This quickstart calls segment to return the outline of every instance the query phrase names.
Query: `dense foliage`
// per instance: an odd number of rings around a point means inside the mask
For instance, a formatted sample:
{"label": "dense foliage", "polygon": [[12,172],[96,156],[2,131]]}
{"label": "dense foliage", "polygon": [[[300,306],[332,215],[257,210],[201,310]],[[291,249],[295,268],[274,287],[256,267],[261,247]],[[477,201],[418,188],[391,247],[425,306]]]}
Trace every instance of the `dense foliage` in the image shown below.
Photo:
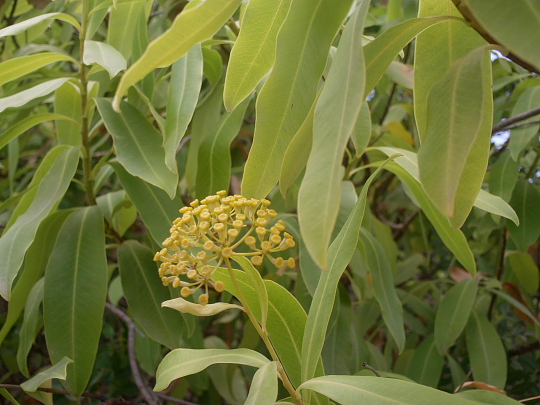
{"label": "dense foliage", "polygon": [[0,201],[0,320],[0,394],[12,403],[82,403],[275,404],[391,404],[514,404],[539,401],[540,264],[540,84],[539,73],[540,4],[524,0],[195,0],[1,0],[0,5]]}

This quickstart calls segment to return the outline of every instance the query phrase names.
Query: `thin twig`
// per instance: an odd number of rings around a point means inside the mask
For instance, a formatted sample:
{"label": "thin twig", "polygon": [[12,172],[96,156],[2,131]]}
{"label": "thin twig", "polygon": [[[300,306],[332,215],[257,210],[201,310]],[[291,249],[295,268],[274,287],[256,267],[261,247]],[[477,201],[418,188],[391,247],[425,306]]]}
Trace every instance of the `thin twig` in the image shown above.
{"label": "thin twig", "polygon": [[461,386],[458,386],[454,392],[455,393],[460,392],[460,391],[463,387],[466,381],[471,377],[473,370],[472,368],[471,368],[463,381],[460,385]]}
{"label": "thin twig", "polygon": [[364,363],[363,361],[362,366],[371,371],[378,377],[381,377],[380,373],[374,368],[365,362]]}
{"label": "thin twig", "polygon": [[509,130],[527,127],[538,124],[540,123],[540,120],[534,120],[514,125],[510,126],[505,128],[505,130]]}
{"label": "thin twig", "polygon": [[128,349],[130,365],[136,384],[148,404],[153,405],[158,405],[159,403],[154,393],[152,392],[144,381],[139,370],[136,357],[135,344],[135,334],[137,329],[132,319],[126,315],[123,311],[110,303],[106,302],[106,307],[123,321],[128,327]]}
{"label": "thin twig", "polygon": [[527,399],[519,400],[518,402],[524,403],[530,401],[540,399],[540,396],[534,396],[536,397],[525,398]]}
{"label": "thin twig", "polygon": [[540,107],[538,107],[522,113],[504,120],[493,126],[492,130],[492,134],[499,132],[505,129],[511,125],[518,122],[523,121],[529,118],[540,114]]}
{"label": "thin twig", "polygon": [[181,399],[175,398],[164,394],[158,393],[155,394],[162,399],[167,400],[165,401],[171,402],[182,405],[197,405],[197,404],[192,402]]}

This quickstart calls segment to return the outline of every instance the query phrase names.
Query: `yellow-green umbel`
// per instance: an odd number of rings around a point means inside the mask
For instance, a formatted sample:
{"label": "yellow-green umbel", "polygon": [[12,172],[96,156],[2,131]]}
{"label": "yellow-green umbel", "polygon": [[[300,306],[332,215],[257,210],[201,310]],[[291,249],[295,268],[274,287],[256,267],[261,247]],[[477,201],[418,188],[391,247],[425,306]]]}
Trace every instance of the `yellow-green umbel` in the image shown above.
{"label": "yellow-green umbel", "polygon": [[[281,257],[274,258],[270,253],[280,252],[295,246],[294,237],[285,231],[286,226],[280,219],[271,227],[270,223],[277,215],[276,211],[268,208],[271,204],[268,200],[248,199],[240,195],[227,196],[225,191],[220,191],[215,195],[208,196],[200,201],[196,200],[179,211],[183,215],[175,220],[170,231],[171,235],[163,243],[164,248],[155,255],[154,260],[162,262],[159,269],[159,276],[165,286],[171,285],[175,288],[181,287],[181,295],[185,298],[204,286],[205,292],[199,296],[199,303],[205,306],[208,302],[208,284],[219,292],[224,291],[224,284],[220,281],[214,282],[211,277],[224,261],[235,255],[250,256],[253,265],[261,265],[265,256],[278,268],[287,267],[292,268],[296,265],[293,257],[285,260]],[[243,243],[252,250],[247,253],[238,253],[234,250]],[[179,276],[184,276],[184,281]]]}

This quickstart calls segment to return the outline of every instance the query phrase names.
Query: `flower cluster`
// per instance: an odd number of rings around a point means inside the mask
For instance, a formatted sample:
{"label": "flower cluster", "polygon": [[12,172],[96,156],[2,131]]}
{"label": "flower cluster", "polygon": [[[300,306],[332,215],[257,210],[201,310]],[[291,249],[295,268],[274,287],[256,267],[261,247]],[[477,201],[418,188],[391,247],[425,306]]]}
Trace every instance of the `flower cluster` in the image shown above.
{"label": "flower cluster", "polygon": [[[265,256],[278,268],[288,267],[292,269],[295,265],[295,258],[272,257],[270,253],[280,252],[295,246],[294,237],[285,231],[286,226],[280,219],[271,227],[270,223],[277,215],[276,211],[268,208],[271,203],[267,200],[248,199],[240,195],[227,196],[225,191],[221,191],[214,195],[209,196],[200,201],[196,200],[179,210],[183,217],[176,218],[170,231],[171,235],[163,243],[164,248],[155,255],[154,260],[162,262],[159,269],[159,275],[165,286],[171,285],[176,288],[181,287],[181,295],[185,298],[204,286],[205,292],[199,296],[199,303],[203,305],[208,304],[208,284],[219,292],[223,291],[225,285],[220,281],[214,282],[211,277],[224,261],[228,262],[233,255],[249,256],[253,265],[261,265]],[[243,243],[251,250],[247,253],[238,253],[233,250]],[[190,281],[182,280],[179,276],[184,276]]]}

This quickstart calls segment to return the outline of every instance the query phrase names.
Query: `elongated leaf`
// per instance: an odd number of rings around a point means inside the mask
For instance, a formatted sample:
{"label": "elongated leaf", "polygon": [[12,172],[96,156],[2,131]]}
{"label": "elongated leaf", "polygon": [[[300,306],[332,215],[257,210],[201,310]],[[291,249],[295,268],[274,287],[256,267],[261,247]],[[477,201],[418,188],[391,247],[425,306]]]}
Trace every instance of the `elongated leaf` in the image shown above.
{"label": "elongated leaf", "polygon": [[79,397],[84,391],[89,381],[97,352],[102,325],[107,289],[108,273],[105,249],[104,224],[102,213],[98,205],[79,209],[67,218],[60,232],[45,273],[44,300],[44,321],[48,352],[54,365],[58,364],[65,356],[73,360],[73,364],[68,366],[65,386],[75,398]]}
{"label": "elongated leaf", "polygon": [[241,266],[251,280],[251,284],[253,287],[257,295],[260,309],[261,317],[261,325],[263,330],[266,330],[266,324],[268,316],[268,293],[266,287],[260,274],[257,270],[247,258],[240,256],[233,256],[233,260]]}
{"label": "elongated leaf", "polygon": [[266,357],[259,353],[249,349],[233,349],[229,350],[221,349],[185,349],[184,348],[174,350],[167,354],[160,364],[156,373],[156,384],[153,391],[163,391],[174,380],[181,377],[197,373],[214,364],[226,363],[239,364],[260,368],[270,362]]}
{"label": "elongated leaf", "polygon": [[106,69],[111,79],[117,75],[122,70],[126,69],[127,65],[127,62],[123,55],[111,45],[101,42],[86,40],[84,49],[83,62],[88,65],[95,63]]}
{"label": "elongated leaf", "polygon": [[364,62],[362,50],[362,44],[364,21],[370,4],[364,1],[351,17],[344,31],[326,81],[314,111],[313,138],[313,145],[298,196],[298,216],[304,242],[311,256],[321,268],[327,269],[327,252],[338,213],[341,196],[341,165],[346,145],[353,132],[364,98]]}
{"label": "elongated leaf", "polygon": [[163,286],[158,274],[152,251],[135,241],[130,240],[123,243],[118,250],[119,266],[123,290],[133,317],[144,330],[147,335],[158,342],[172,349],[180,346],[184,327],[181,315],[170,310],[161,308],[163,302],[170,299],[170,292]]}
{"label": "elongated leaf", "polygon": [[533,185],[529,182],[522,179],[516,183],[510,204],[514,209],[519,219],[520,226],[517,226],[513,223],[507,221],[508,229],[513,240],[518,246],[520,250],[524,251],[540,237],[540,215],[538,215],[538,208],[540,205],[540,191]]}
{"label": "elongated leaf", "polygon": [[54,112],[70,118],[70,121],[57,121],[56,126],[59,143],[69,145],[78,146],[82,145],[81,127],[82,119],[82,113],[80,89],[72,82],[66,82],[55,91]]}
{"label": "elongated leaf", "polygon": [[352,137],[351,138],[352,141],[356,150],[356,156],[361,156],[364,152],[369,143],[371,135],[372,128],[371,117],[371,113],[367,101],[363,102],[360,112],[357,117]]}
{"label": "elongated leaf", "polygon": [[79,24],[75,18],[67,14],[61,13],[48,13],[35,17],[31,18],[15,24],[9,26],[0,30],[0,38],[8,36],[12,36],[21,33],[34,26],[44,21],[51,19],[56,19],[67,22],[75,27],[78,31],[82,30]]}
{"label": "elongated leaf", "polygon": [[466,330],[466,338],[467,348],[469,355],[471,367],[473,371],[474,380],[482,382],[496,386],[501,389],[504,389],[507,376],[507,362],[505,350],[500,338],[494,325],[483,315],[475,311],[473,311],[469,319]]}
{"label": "elongated leaf", "polygon": [[533,295],[538,291],[539,285],[539,270],[532,257],[528,253],[515,252],[508,255],[508,260],[512,269],[512,271],[518,278],[524,290]]}
{"label": "elongated leaf", "polygon": [[500,155],[500,156],[492,166],[489,181],[489,189],[491,193],[500,197],[507,202],[510,200],[515,186],[517,182],[519,169],[520,164],[512,159],[511,152],[507,150]]}
{"label": "elongated leaf", "polygon": [[203,198],[214,193],[218,190],[228,189],[229,187],[231,172],[231,164],[230,145],[240,130],[245,112],[251,98],[248,98],[230,114],[226,113],[222,115],[217,130],[213,133],[206,135],[199,146],[198,155],[199,154],[196,182],[196,194],[199,199]]}
{"label": "elongated leaf", "polygon": [[476,402],[454,396],[445,392],[421,385],[396,379],[364,376],[325,376],[312,379],[302,384],[301,389],[309,389],[319,392],[344,405],[358,405],[359,403],[374,404],[411,405],[477,405]]}
{"label": "elongated leaf", "polygon": [[356,248],[361,224],[365,213],[367,192],[370,185],[382,168],[381,165],[368,179],[363,187],[357,202],[343,227],[329,249],[329,271],[321,273],[309,312],[303,337],[302,348],[302,381],[306,381],[313,377],[322,351],[340,277],[348,264]]}
{"label": "elongated leaf", "polygon": [[532,65],[538,70],[540,69],[540,57],[537,52],[536,43],[533,38],[540,36],[540,5],[532,1],[521,1],[514,4],[510,4],[503,0],[498,0],[490,1],[488,5],[479,0],[462,0],[460,7],[466,6],[469,14],[473,16],[475,21],[475,25],[478,25],[499,43],[503,45],[524,60]]}
{"label": "elongated leaf", "polygon": [[390,333],[396,342],[399,352],[403,350],[405,342],[405,334],[403,324],[403,311],[401,303],[394,289],[392,278],[392,270],[389,264],[383,249],[379,242],[365,228],[361,228],[360,233],[359,246],[367,262],[370,273],[372,277],[372,284],[375,297],[381,308],[383,319]]}
{"label": "elongated leaf", "polygon": [[464,280],[454,286],[447,292],[438,306],[435,320],[434,331],[435,343],[440,353],[445,354],[449,347],[453,345],[455,341],[461,334],[465,328],[474,304],[478,287],[476,280]]}
{"label": "elongated leaf", "polygon": [[210,38],[217,32],[239,6],[242,0],[208,0],[184,11],[175,18],[171,27],[159,37],[150,43],[145,52],[125,73],[120,82],[115,95],[113,104],[116,111],[120,111],[120,101],[129,88],[143,78],[150,72],[156,68],[167,67],[187,53],[194,45]]}
{"label": "elongated leaf", "polygon": [[[518,162],[520,154],[533,139],[537,134],[540,127],[539,123],[522,128],[518,128],[511,130],[509,146],[511,156],[514,161]],[[531,110],[540,106],[540,87],[536,86],[526,90],[518,99],[512,111],[512,116]],[[534,118],[527,120],[530,121],[534,120]],[[523,121],[525,124],[527,121]]]}
{"label": "elongated leaf", "polygon": [[469,214],[480,189],[485,173],[489,156],[493,107],[491,88],[491,61],[486,47],[481,47],[453,63],[447,72],[433,87],[428,96],[427,123],[425,136],[418,153],[418,161],[421,183],[428,196],[442,213],[448,217],[453,228],[460,228]]}
{"label": "elongated leaf", "polygon": [[171,308],[183,313],[191,314],[197,316],[212,316],[224,311],[228,309],[239,309],[243,310],[243,307],[237,305],[220,302],[213,304],[202,305],[191,302],[180,297],[170,300],[162,302],[162,307]]}
{"label": "elongated leaf", "polygon": [[254,141],[245,168],[242,184],[242,194],[247,197],[264,198],[279,180],[284,154],[288,145],[304,121],[316,97],[320,79],[324,71],[330,46],[351,5],[352,0],[345,0],[337,2],[330,0],[301,0],[292,2],[288,15],[278,35],[275,64],[258,97],[257,106],[257,118]]}
{"label": "elongated leaf", "polygon": [[249,394],[244,404],[245,405],[273,405],[276,401],[278,392],[277,377],[277,362],[270,362],[258,369],[254,376],[250,389]]}
{"label": "elongated leaf", "polygon": [[124,102],[122,113],[116,113],[112,108],[111,100],[102,98],[96,99],[96,104],[107,128],[114,140],[118,160],[130,174],[137,176],[149,183],[163,189],[172,200],[176,194],[178,175],[171,172],[165,163],[165,152],[161,145],[163,139],[161,135],[145,118],[139,111],[129,104]]}
{"label": "elongated leaf", "polygon": [[8,301],[10,296],[11,286],[22,264],[25,253],[34,239],[39,225],[66,191],[75,173],[78,163],[79,147],[59,147],[62,151],[43,178],[37,189],[34,199],[26,212],[20,216],[17,220],[0,239],[0,255],[3,259],[0,263],[0,294]]}
{"label": "elongated leaf", "polygon": [[67,375],[67,366],[74,361],[64,356],[59,362],[36,375],[29,380],[21,384],[22,389],[27,392],[34,392],[46,381],[54,378],[57,379],[65,380]]}
{"label": "elongated leaf", "polygon": [[[451,19],[435,26],[418,35],[415,46],[414,71],[414,103],[415,115],[420,139],[423,140],[426,134],[428,95],[434,84],[441,79],[453,62],[465,56],[478,47],[486,43],[479,34],[462,21]],[[418,17],[431,17],[443,15],[457,17],[462,17],[451,0],[421,0]]]}
{"label": "elongated leaf", "polygon": [[473,390],[461,391],[453,395],[463,398],[467,399],[481,403],[492,405],[520,405],[524,402],[520,402],[505,395],[495,392],[484,390]]}
{"label": "elongated leaf", "polygon": [[11,59],[0,64],[0,86],[10,81],[17,79],[42,67],[60,61],[69,61],[76,64],[77,62],[70,56],[58,53],[50,52],[42,53]]}
{"label": "elongated leaf", "polygon": [[181,198],[177,195],[172,201],[163,190],[152,185],[137,177],[131,175],[117,162],[112,162],[111,165],[114,169],[131,200],[137,209],[142,219],[154,240],[159,245],[170,235],[169,231],[171,224],[179,215],[178,211],[183,205]]}
{"label": "elongated leaf", "polygon": [[[107,36],[107,44],[112,46],[122,54],[125,59],[129,59],[132,54],[134,42],[137,40],[137,25],[142,15],[146,17],[145,12],[145,0],[126,1],[118,0],[110,11],[109,22]],[[140,55],[133,55],[132,61],[141,56]],[[146,18],[144,18],[144,24],[146,27]]]}
{"label": "elongated leaf", "polygon": [[437,388],[444,362],[444,357],[440,355],[435,344],[434,335],[429,335],[417,348],[408,369],[408,376],[412,379],[421,384]]}
{"label": "elongated leaf", "polygon": [[13,404],[16,405],[20,405],[20,404],[5,388],[0,388],[0,395],[1,395]]}
{"label": "elongated leaf", "polygon": [[201,49],[198,44],[191,48],[189,52],[172,65],[172,73],[169,91],[164,143],[166,163],[171,171],[176,172],[177,168],[176,161],[176,151],[184,135],[195,110],[202,82],[202,75],[203,67]]}
{"label": "elongated leaf", "polygon": [[521,302],[513,297],[507,293],[496,289],[486,288],[486,291],[488,291],[499,296],[524,314],[535,324],[540,328],[540,320],[531,312],[530,308],[528,308]]}
{"label": "elongated leaf", "polygon": [[22,106],[34,99],[45,96],[51,93],[68,81],[70,78],[61,78],[57,79],[53,79],[37,85],[31,88],[27,89],[8,97],[0,98],[0,112],[1,112],[8,108]]}
{"label": "elongated leaf", "polygon": [[78,124],[71,118],[61,114],[47,113],[43,114],[38,114],[30,116],[18,122],[12,126],[0,135],[0,149],[5,146],[14,139],[29,129],[41,123],[53,120],[59,120],[57,121],[66,120]]}
{"label": "elongated leaf", "polygon": [[39,313],[39,308],[43,299],[43,284],[44,280],[42,277],[34,286],[30,292],[25,306],[24,319],[19,335],[19,347],[17,353],[17,363],[22,373],[27,377],[29,377],[29,373],[27,363],[27,358],[35,339]]}
{"label": "elongated leaf", "polygon": [[242,20],[241,31],[232,49],[225,79],[224,101],[226,109],[231,112],[254,90],[257,85],[270,70],[274,64],[276,51],[276,40],[279,29],[284,21],[292,0],[278,0],[274,1],[254,0],[249,2]]}

